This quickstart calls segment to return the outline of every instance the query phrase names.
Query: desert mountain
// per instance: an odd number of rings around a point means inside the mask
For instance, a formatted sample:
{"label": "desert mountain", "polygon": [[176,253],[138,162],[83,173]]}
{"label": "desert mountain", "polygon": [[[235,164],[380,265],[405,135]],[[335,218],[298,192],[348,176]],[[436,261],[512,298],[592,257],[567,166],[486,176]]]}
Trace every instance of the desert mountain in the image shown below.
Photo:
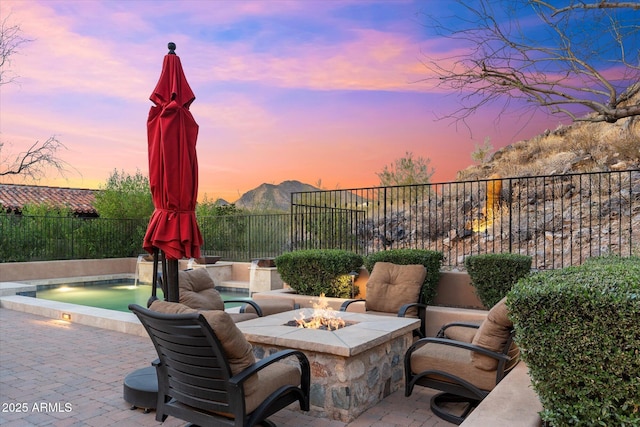
{"label": "desert mountain", "polygon": [[291,194],[295,192],[314,191],[320,190],[319,188],[294,180],[287,180],[277,185],[264,183],[256,188],[245,193],[236,201],[235,205],[239,208],[250,210],[271,211],[289,211],[291,200]]}
{"label": "desert mountain", "polygon": [[[640,169],[640,116],[633,116],[613,123],[578,121],[568,125],[562,125],[554,130],[548,130],[528,140],[520,141],[500,149],[490,155],[480,164],[471,166],[457,173],[457,181],[475,180],[499,177],[524,177],[544,175],[561,175],[571,173]],[[320,189],[309,184],[305,184],[295,180],[288,180],[277,185],[265,183],[243,194],[236,203],[237,207],[249,210],[286,211],[290,209],[290,197],[292,192],[316,191]],[[633,98],[632,103],[638,101]]]}

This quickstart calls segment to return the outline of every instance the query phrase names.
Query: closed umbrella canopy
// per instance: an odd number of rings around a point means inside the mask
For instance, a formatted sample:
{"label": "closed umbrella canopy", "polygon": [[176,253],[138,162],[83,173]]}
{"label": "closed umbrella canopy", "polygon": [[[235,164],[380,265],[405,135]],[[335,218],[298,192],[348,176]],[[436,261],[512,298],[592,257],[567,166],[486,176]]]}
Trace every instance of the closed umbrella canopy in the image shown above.
{"label": "closed umbrella canopy", "polygon": [[147,123],[148,139],[149,181],[155,209],[150,220],[143,242],[143,248],[150,253],[154,253],[154,248],[162,251],[167,259],[172,260],[200,257],[200,247],[202,243],[202,237],[196,221],[195,210],[198,186],[198,170],[196,150],[198,126],[188,108],[196,98],[184,75],[180,59],[174,52],[175,44],[169,43],[170,52],[164,58],[161,76],[150,98],[154,104],[150,110]]}

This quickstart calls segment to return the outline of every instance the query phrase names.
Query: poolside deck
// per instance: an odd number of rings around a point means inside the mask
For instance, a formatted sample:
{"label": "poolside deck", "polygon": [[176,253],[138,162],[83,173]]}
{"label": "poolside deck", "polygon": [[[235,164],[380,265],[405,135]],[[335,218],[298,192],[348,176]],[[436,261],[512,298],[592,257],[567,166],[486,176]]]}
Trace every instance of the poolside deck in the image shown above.
{"label": "poolside deck", "polygon": [[[71,323],[0,307],[0,409],[0,423],[3,427],[50,426],[64,427],[73,426],[184,426],[184,422],[171,417],[161,424],[155,420],[155,413],[144,414],[141,410],[131,410],[122,397],[124,377],[134,370],[147,366],[156,356],[149,338],[75,323]],[[434,391],[418,387],[409,398],[404,397],[403,391],[395,392],[349,424],[324,418],[314,418],[294,410],[284,410],[270,418],[280,426],[301,427],[444,427],[453,425],[433,415],[429,409],[429,401]],[[26,412],[17,412],[24,407]]]}

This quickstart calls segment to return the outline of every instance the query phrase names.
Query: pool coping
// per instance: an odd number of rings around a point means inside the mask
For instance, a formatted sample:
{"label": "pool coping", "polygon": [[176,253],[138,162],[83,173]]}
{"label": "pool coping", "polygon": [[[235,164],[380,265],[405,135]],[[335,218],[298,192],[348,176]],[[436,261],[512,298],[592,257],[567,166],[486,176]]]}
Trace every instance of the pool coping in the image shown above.
{"label": "pool coping", "polygon": [[0,307],[12,310],[25,312],[51,318],[115,331],[130,334],[141,336],[146,336],[146,332],[134,314],[130,313],[54,301],[19,295],[0,296]]}
{"label": "pool coping", "polygon": [[72,282],[84,282],[101,281],[125,279],[135,280],[135,275],[130,273],[119,273],[117,274],[107,274],[61,278],[40,279],[5,282],[0,282],[0,296],[8,296],[23,293],[35,292],[39,286],[55,285]]}
{"label": "pool coping", "polygon": [[[17,282],[0,282],[0,308],[15,310],[59,320],[86,325],[144,337],[148,336],[146,332],[138,319],[133,313],[75,304],[36,298],[35,296],[38,286],[47,285],[53,285],[68,282],[70,278],[54,278],[56,279],[32,280]],[[134,274],[112,274],[108,275],[73,277],[73,281],[82,282],[121,279],[134,279]],[[230,308],[226,311],[233,312],[235,308]]]}
{"label": "pool coping", "polygon": [[[0,282],[0,307],[12,310],[25,312],[46,317],[115,331],[140,336],[146,336],[146,332],[135,315],[131,313],[48,300],[34,298],[38,286],[59,284],[69,282],[71,278],[55,278],[51,279],[29,280],[18,282]],[[117,274],[107,274],[88,276],[73,277],[73,282],[84,282],[104,280],[133,279],[135,275],[124,273]]]}

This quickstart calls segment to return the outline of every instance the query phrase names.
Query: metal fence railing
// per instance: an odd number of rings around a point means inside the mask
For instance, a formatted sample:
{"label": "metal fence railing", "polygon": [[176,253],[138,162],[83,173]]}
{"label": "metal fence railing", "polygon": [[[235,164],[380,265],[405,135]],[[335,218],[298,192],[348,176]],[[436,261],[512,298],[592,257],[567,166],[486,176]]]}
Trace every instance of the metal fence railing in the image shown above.
{"label": "metal fence railing", "polygon": [[[0,214],[0,262],[14,262],[73,259],[128,257],[143,253],[142,244],[149,219],[135,220],[128,219],[122,220],[95,218],[60,217],[54,216],[26,216],[11,214]],[[201,249],[203,255],[220,255],[224,260],[239,261],[246,261],[257,258],[274,257],[290,249],[289,241],[290,217],[289,213],[277,214],[225,215],[197,218],[203,237],[204,243]]]}
{"label": "metal fence railing", "polygon": [[201,248],[203,255],[217,255],[226,260],[245,261],[257,258],[275,257],[290,250],[289,238],[290,222],[290,217],[289,213],[279,214],[224,215],[207,217],[199,217],[198,221],[204,242]]}
{"label": "metal fence railing", "polygon": [[11,214],[0,214],[0,262],[13,262],[78,259],[124,257],[134,256],[142,252],[142,243],[148,220],[127,219],[123,220],[48,216],[26,216]]}
{"label": "metal fence railing", "polygon": [[532,256],[534,269],[550,269],[579,264],[586,258],[611,253],[627,256],[640,253],[640,170],[623,171],[510,178],[405,186],[365,188],[293,193],[291,199],[291,246],[293,250],[312,248],[337,248],[355,251],[364,255],[381,250],[400,248],[415,248],[441,251],[445,256],[444,267],[455,268],[462,267],[465,255],[495,252],[513,252]]}
{"label": "metal fence railing", "polygon": [[[622,255],[640,254],[640,170],[510,178],[404,186],[366,188],[292,193],[290,213],[225,215],[197,218],[204,240],[202,255],[217,255],[226,260],[240,261],[277,256],[287,251],[303,249],[345,249],[365,255],[385,249],[414,248],[442,251],[445,257],[444,266],[451,268],[461,267],[467,255],[494,252],[513,252],[532,256],[535,269],[550,269],[579,264],[586,258],[611,253]],[[0,262],[119,257],[135,256],[142,252],[141,244],[149,220],[117,220],[97,218],[43,217],[0,214]]]}

